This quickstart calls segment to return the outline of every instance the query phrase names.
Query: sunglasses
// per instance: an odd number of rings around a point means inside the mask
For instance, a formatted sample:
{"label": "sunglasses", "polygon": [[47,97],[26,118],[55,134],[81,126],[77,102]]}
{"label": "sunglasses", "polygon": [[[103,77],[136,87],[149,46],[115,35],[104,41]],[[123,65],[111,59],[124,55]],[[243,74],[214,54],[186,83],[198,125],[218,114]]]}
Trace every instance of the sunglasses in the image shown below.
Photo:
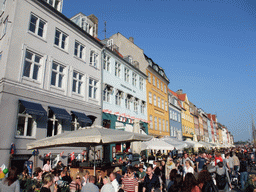
{"label": "sunglasses", "polygon": [[80,177],[76,177],[76,179],[80,179]]}

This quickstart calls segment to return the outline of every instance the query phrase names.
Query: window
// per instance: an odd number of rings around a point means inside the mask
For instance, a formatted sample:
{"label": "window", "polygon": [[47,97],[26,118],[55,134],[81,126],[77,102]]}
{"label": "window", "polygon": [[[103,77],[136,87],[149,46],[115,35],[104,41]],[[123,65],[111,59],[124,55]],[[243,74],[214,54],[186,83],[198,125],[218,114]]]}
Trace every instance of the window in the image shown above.
{"label": "window", "polygon": [[98,67],[98,55],[95,51],[91,50],[90,53],[90,65],[96,68]]}
{"label": "window", "polygon": [[156,86],[155,77],[154,75],[153,78],[153,85]]}
{"label": "window", "polygon": [[67,50],[68,44],[68,35],[58,29],[56,29],[55,35],[55,39],[54,44],[59,47],[65,50]]}
{"label": "window", "polygon": [[134,102],[134,112],[136,112],[137,114],[138,110],[138,99],[135,99]]}
{"label": "window", "polygon": [[174,136],[174,132],[173,134],[174,130],[173,132],[173,126],[171,126],[170,129],[170,135],[173,136]]}
{"label": "window", "polygon": [[151,83],[151,75],[148,71],[148,82]]}
{"label": "window", "polygon": [[142,91],[144,86],[143,79],[141,76],[139,79],[139,86]]}
{"label": "window", "polygon": [[141,103],[141,113],[144,114],[145,112],[145,102],[143,100]]}
{"label": "window", "polygon": [[110,56],[109,56],[104,53],[104,58],[103,69],[107,71],[110,71]]}
{"label": "window", "polygon": [[121,64],[117,62],[115,62],[115,76],[120,77],[121,68]]}
{"label": "window", "polygon": [[83,82],[82,77],[83,79],[83,75],[79,73],[74,71],[73,74],[73,86],[72,90],[74,93],[81,94],[81,90]]}
{"label": "window", "polygon": [[103,91],[103,101],[108,102],[110,102],[110,97],[111,91],[109,87],[107,85],[106,87]]}
{"label": "window", "polygon": [[161,91],[163,91],[163,83],[161,81]]}
{"label": "window", "polygon": [[165,120],[163,118],[162,122],[163,126],[163,131],[165,131]]}
{"label": "window", "polygon": [[154,106],[157,106],[156,97],[156,95],[154,95]]}
{"label": "window", "polygon": [[129,70],[130,69],[126,68],[124,70],[124,80],[127,82],[129,82]]}
{"label": "window", "polygon": [[153,93],[149,92],[149,103],[152,104],[152,94]]}
{"label": "window", "polygon": [[36,130],[36,122],[32,115],[26,113],[24,106],[20,105],[19,105],[18,122],[16,134],[16,136],[33,137],[35,136]]}
{"label": "window", "polygon": [[128,62],[132,64],[133,60],[134,59],[130,56],[128,56]]}
{"label": "window", "polygon": [[158,98],[158,105],[159,109],[161,107],[160,104],[161,106],[160,97],[158,97]]}
{"label": "window", "polygon": [[28,50],[26,50],[25,57],[23,73],[23,76],[39,81],[40,72],[41,70],[42,60],[42,56],[39,55]]}
{"label": "window", "polygon": [[43,0],[59,11],[61,11],[61,0]]}
{"label": "window", "polygon": [[7,0],[3,0],[2,11],[6,11],[5,10]]}
{"label": "window", "polygon": [[162,98],[162,108],[164,111],[164,100]]}
{"label": "window", "polygon": [[31,14],[29,27],[29,31],[30,31],[35,34],[41,37],[45,38],[46,30],[46,22],[37,16],[33,14]]}
{"label": "window", "polygon": [[91,78],[89,78],[89,97],[95,99],[97,99],[97,95],[98,85],[98,81],[95,80]]}
{"label": "window", "polygon": [[157,78],[157,88],[160,88],[159,84],[159,80]]}
{"label": "window", "polygon": [[8,16],[4,21],[2,25],[3,25],[2,27],[1,40],[5,35],[7,30],[8,18]]}
{"label": "window", "polygon": [[137,84],[137,73],[136,75],[133,71],[132,76],[132,85],[136,86]]}
{"label": "window", "polygon": [[170,111],[170,119],[172,120],[173,119],[173,115],[171,109]]}
{"label": "window", "polygon": [[149,116],[150,124],[150,129],[153,129],[153,119],[152,115]]}
{"label": "window", "polygon": [[49,137],[63,133],[62,132],[62,120],[56,118],[56,116],[50,109],[49,112],[48,120],[47,133],[47,137]]}
{"label": "window", "polygon": [[130,109],[132,97],[131,95],[127,95],[126,99],[125,100],[125,105],[126,109]]}
{"label": "window", "polygon": [[167,89],[165,84],[164,87],[164,92],[167,93]]}
{"label": "window", "polygon": [[167,108],[167,102],[165,100],[165,109],[167,112],[168,108],[167,110],[168,106]]}
{"label": "window", "polygon": [[74,55],[83,60],[85,60],[85,46],[83,45],[79,42],[75,41]]}
{"label": "window", "polygon": [[157,117],[154,117],[155,130],[157,130]]}
{"label": "window", "polygon": [[169,132],[168,121],[166,121],[166,131]]}
{"label": "window", "polygon": [[159,127],[160,133],[162,128],[161,125],[161,118],[158,119],[159,123]]}
{"label": "window", "polygon": [[115,96],[115,104],[121,106],[121,99],[122,95],[121,97],[121,91],[117,91],[116,95]]}
{"label": "window", "polygon": [[61,65],[55,62],[53,62],[52,65],[52,70],[51,81],[51,85],[61,88],[63,88],[64,71],[64,66]]}

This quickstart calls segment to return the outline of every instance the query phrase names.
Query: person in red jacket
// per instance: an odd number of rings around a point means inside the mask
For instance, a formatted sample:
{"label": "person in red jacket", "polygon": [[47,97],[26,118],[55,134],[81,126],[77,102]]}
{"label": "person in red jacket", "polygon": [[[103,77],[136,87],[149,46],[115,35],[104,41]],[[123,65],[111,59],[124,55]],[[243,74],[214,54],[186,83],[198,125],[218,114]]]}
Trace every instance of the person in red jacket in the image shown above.
{"label": "person in red jacket", "polygon": [[220,153],[216,153],[215,158],[215,167],[218,163],[219,162],[223,162],[223,160]]}

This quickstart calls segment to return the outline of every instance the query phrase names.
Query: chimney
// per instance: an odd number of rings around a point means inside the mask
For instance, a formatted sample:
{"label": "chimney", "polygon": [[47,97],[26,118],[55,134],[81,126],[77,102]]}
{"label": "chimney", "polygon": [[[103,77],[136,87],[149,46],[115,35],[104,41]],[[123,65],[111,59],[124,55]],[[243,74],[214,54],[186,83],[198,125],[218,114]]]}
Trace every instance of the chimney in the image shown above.
{"label": "chimney", "polygon": [[177,90],[176,92],[178,95],[183,94],[183,90],[181,89]]}
{"label": "chimney", "polygon": [[133,44],[134,42],[134,38],[133,37],[129,37],[129,42],[130,40]]}

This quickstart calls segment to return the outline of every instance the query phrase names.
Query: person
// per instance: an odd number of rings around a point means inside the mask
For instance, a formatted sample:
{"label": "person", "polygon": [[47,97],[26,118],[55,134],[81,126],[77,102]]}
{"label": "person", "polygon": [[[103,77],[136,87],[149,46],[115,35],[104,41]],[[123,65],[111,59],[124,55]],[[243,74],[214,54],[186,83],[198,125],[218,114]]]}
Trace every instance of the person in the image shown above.
{"label": "person", "polygon": [[234,166],[234,170],[236,177],[238,177],[238,173],[240,165],[240,162],[235,152],[233,155]]}
{"label": "person", "polygon": [[115,190],[113,186],[110,181],[109,177],[105,176],[103,179],[103,182],[104,184],[101,189],[101,192],[115,192]]}
{"label": "person", "polygon": [[81,178],[80,174],[77,174],[74,180],[69,184],[70,192],[76,192],[81,191],[82,186],[81,182]]}
{"label": "person", "polygon": [[170,188],[174,183],[174,180],[178,174],[177,169],[172,169],[169,175],[169,180],[170,180],[167,186],[167,192]]}
{"label": "person", "polygon": [[192,162],[191,163],[192,167],[194,167],[194,165],[192,161],[188,156],[188,154],[186,153],[184,153],[184,157],[182,159],[182,163],[181,163],[183,167],[185,167],[185,163],[187,159],[188,160]]}
{"label": "person", "polygon": [[133,167],[129,166],[127,169],[127,177],[124,177],[123,180],[122,185],[122,189],[125,191],[134,192],[138,192],[138,183],[137,179],[134,178],[134,172]]}
{"label": "person", "polygon": [[139,169],[139,179],[142,183],[144,181],[146,174],[146,172],[145,172],[142,164],[140,164]]}
{"label": "person", "polygon": [[247,182],[248,176],[248,171],[247,173],[248,165],[246,159],[243,157],[240,162],[240,171],[239,169],[240,175],[241,189],[244,190],[245,188],[245,183]]}
{"label": "person", "polygon": [[118,162],[119,164],[123,164],[123,162],[122,157],[120,157]]}
{"label": "person", "polygon": [[60,178],[62,180],[68,183],[69,185],[72,181],[72,180],[67,171],[66,170],[65,168],[61,173]]}
{"label": "person", "polygon": [[116,173],[112,172],[112,174],[111,172],[109,177],[111,181],[112,186],[113,185],[115,192],[118,192],[119,188],[119,184],[117,180],[116,179]]}
{"label": "person", "polygon": [[218,162],[223,162],[223,160],[220,153],[218,152],[217,151],[215,158],[215,165],[216,167]]}
{"label": "person", "polygon": [[27,166],[24,166],[23,171],[19,176],[20,186],[21,189],[24,190],[26,188],[25,185],[27,181],[28,178],[29,180],[30,176],[29,175]]}
{"label": "person", "polygon": [[209,171],[205,170],[201,170],[203,171],[199,172],[198,179],[198,183],[199,183],[198,185],[201,191],[202,192],[213,192],[218,191],[218,190],[212,179],[211,175],[210,175]]}
{"label": "person", "polygon": [[168,184],[170,181],[169,175],[170,175],[171,170],[175,168],[175,163],[174,163],[172,158],[170,157],[168,157],[167,160],[165,168],[166,182],[166,186],[168,186]]}
{"label": "person", "polygon": [[43,175],[43,180],[42,178],[43,185],[41,189],[40,188],[40,192],[51,192],[50,187],[51,187],[53,183],[53,179],[54,177],[52,173],[47,173]]}
{"label": "person", "polygon": [[181,192],[181,191],[183,184],[183,178],[182,176],[178,174],[179,175],[175,175],[177,176],[173,179],[174,182],[170,188],[169,187],[168,192]]}
{"label": "person", "polygon": [[217,166],[214,169],[210,170],[209,171],[209,172],[213,172],[213,170],[216,174],[216,178],[215,176],[216,182],[216,184],[219,190],[221,190],[228,191],[228,187],[232,188],[230,179],[228,171],[228,169],[225,165],[224,167],[224,162],[219,162]]}
{"label": "person", "polygon": [[115,167],[114,171],[112,172],[116,173],[116,178],[119,184],[122,184],[122,177],[121,173],[122,175],[122,171],[119,167]]}
{"label": "person", "polygon": [[44,171],[42,172],[48,172],[52,171],[51,167],[50,162],[51,161],[47,160],[47,163],[44,165],[42,170]]}
{"label": "person", "polygon": [[155,190],[160,188],[160,184],[159,177],[153,173],[153,170],[151,166],[150,165],[147,169],[147,175],[145,176],[143,188],[143,192],[151,192],[153,188],[154,190],[155,188]]}
{"label": "person", "polygon": [[0,182],[0,192],[20,192],[20,185],[17,175],[17,168],[13,166],[9,168],[9,170],[8,177],[1,181]]}
{"label": "person", "polygon": [[99,189],[95,184],[96,179],[95,176],[90,175],[89,178],[89,183],[82,187],[82,192],[99,192]]}
{"label": "person", "polygon": [[116,156],[115,158],[114,156],[112,164],[115,165],[117,162]]}
{"label": "person", "polygon": [[55,169],[58,171],[62,171],[63,169],[63,165],[61,161],[58,161],[57,165]]}
{"label": "person", "polygon": [[28,167],[27,165],[29,176],[32,177],[32,170],[33,168],[31,163]]}
{"label": "person", "polygon": [[200,190],[198,186],[197,187],[197,182],[194,175],[191,173],[187,173],[185,176],[185,178],[183,184],[182,192],[200,192]]}
{"label": "person", "polygon": [[197,171],[198,173],[202,170],[204,165],[205,165],[206,161],[206,160],[202,153],[200,153],[198,157],[198,158],[195,159]]}
{"label": "person", "polygon": [[194,170],[192,166],[190,165],[192,165],[191,162],[192,161],[186,160],[185,162],[184,173],[183,177],[185,178],[185,176],[187,173],[191,173],[194,174]]}
{"label": "person", "polygon": [[230,175],[230,176],[233,175],[234,171],[234,161],[233,154],[234,153],[230,152],[229,161]]}
{"label": "person", "polygon": [[162,159],[160,168],[161,172],[161,178],[163,182],[163,186],[165,189],[166,183],[166,168],[164,167],[166,167],[164,159],[163,161]]}

